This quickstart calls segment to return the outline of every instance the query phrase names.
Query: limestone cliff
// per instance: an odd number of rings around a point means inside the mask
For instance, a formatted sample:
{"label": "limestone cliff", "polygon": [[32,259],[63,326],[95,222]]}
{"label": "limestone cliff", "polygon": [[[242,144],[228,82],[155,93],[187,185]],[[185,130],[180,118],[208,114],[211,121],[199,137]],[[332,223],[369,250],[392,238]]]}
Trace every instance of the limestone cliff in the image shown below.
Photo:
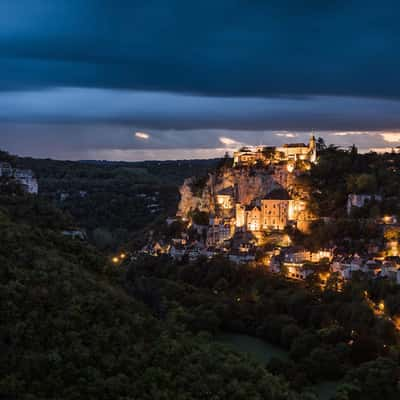
{"label": "limestone cliff", "polygon": [[211,189],[212,189],[211,175],[208,179],[203,186],[199,188],[197,180],[195,177],[185,179],[184,184],[179,188],[180,194],[180,203],[179,201],[177,216],[181,217],[186,218],[191,211],[197,209],[201,211],[212,212],[214,208]]}
{"label": "limestone cliff", "polygon": [[181,196],[177,216],[186,217],[190,211],[196,209],[213,213],[215,209],[215,196],[225,189],[231,188],[233,193],[235,203],[240,203],[246,206],[256,199],[265,198],[273,189],[283,188],[291,192],[295,179],[295,172],[289,173],[286,165],[279,165],[275,166],[254,168],[223,168],[212,173],[208,177],[202,181],[200,187],[198,178],[187,178],[179,190]]}

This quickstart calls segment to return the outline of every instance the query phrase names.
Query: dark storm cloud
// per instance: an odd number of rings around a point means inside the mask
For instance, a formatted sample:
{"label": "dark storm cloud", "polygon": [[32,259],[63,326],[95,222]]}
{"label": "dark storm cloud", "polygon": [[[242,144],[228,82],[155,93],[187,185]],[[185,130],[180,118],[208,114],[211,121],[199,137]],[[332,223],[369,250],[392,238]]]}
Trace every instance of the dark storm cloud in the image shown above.
{"label": "dark storm cloud", "polygon": [[[0,0],[0,146],[16,153],[74,159],[85,158],[135,159],[156,158],[211,157],[242,144],[276,144],[294,140],[306,141],[312,128],[331,142],[346,145],[354,143],[365,149],[372,147],[382,148],[400,144],[400,52],[399,1],[345,0],[205,0],[196,2],[187,0]],[[148,135],[136,136],[136,130]]]}
{"label": "dark storm cloud", "polygon": [[[84,122],[125,123],[138,128],[151,129],[208,129],[212,128],[238,130],[280,130],[284,129],[305,130],[317,129],[322,130],[366,130],[397,129],[400,125],[400,101],[380,99],[324,96],[313,96],[297,98],[261,98],[213,97],[147,92],[138,92],[97,89],[65,88],[33,91],[0,92],[0,121],[71,122]],[[194,140],[188,137],[187,141]]]}
{"label": "dark storm cloud", "polygon": [[320,1],[205,0],[198,2],[183,0],[144,0],[138,1],[108,0],[19,0],[0,2],[0,50],[1,64],[0,87],[9,90],[35,87],[72,86],[133,89],[193,93],[212,95],[235,96],[299,95],[308,94],[395,97],[400,96],[400,81],[398,73],[400,67],[399,5],[397,1]]}

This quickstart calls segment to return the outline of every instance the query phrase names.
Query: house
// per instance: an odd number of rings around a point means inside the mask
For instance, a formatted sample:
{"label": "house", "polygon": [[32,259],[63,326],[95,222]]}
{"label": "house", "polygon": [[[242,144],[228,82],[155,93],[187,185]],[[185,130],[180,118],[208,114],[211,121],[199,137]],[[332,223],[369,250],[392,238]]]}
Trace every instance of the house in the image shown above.
{"label": "house", "polygon": [[166,220],[167,225],[169,226],[178,221],[178,218],[174,217],[168,217]]}
{"label": "house", "polygon": [[382,266],[382,262],[378,260],[367,260],[361,268],[361,271],[365,273],[370,277],[375,277],[381,274]]}
{"label": "house", "polygon": [[74,239],[86,240],[87,236],[85,231],[84,230],[76,229],[72,229],[70,230],[64,230],[61,232],[64,236],[68,236]]}
{"label": "house", "polygon": [[207,246],[212,246],[220,244],[227,240],[231,239],[234,233],[235,228],[234,223],[234,219],[233,221],[219,218],[215,217],[216,218],[210,218],[210,224],[207,231],[207,238],[206,240]]}
{"label": "house", "polygon": [[65,192],[61,192],[59,195],[59,198],[61,202],[65,201],[70,196],[69,193]]}
{"label": "house", "polygon": [[15,169],[13,175],[16,180],[20,183],[26,192],[33,194],[37,194],[38,192],[38,183],[34,175],[32,170],[29,170]]}
{"label": "house", "polygon": [[229,260],[237,264],[245,264],[251,262],[255,260],[255,254],[252,252],[246,252],[244,253],[236,251],[232,251],[228,256]]}
{"label": "house", "polygon": [[270,271],[274,273],[280,273],[281,271],[281,263],[279,257],[280,256],[274,255],[270,258],[269,269]]}
{"label": "house", "polygon": [[149,211],[153,214],[154,213],[156,213],[160,211],[160,205],[157,203],[151,203],[146,206]]}
{"label": "house", "polygon": [[233,187],[227,187],[227,188],[220,190],[216,195],[216,206],[223,210],[232,210],[234,206],[233,193]]}
{"label": "house", "polygon": [[382,217],[381,222],[382,223],[386,225],[396,225],[398,223],[397,216],[395,215],[384,215],[386,216]]}
{"label": "house", "polygon": [[287,191],[283,189],[277,189],[270,192],[266,197],[267,198],[261,200],[262,218],[262,226],[264,230],[283,230],[288,223],[289,215],[289,203],[290,197]]}
{"label": "house", "polygon": [[163,242],[165,241],[159,241],[155,243],[154,244],[152,248],[153,248],[153,252],[157,254],[164,254],[169,252],[170,246],[169,244],[165,243]]}
{"label": "house", "polygon": [[383,198],[379,195],[375,194],[348,194],[347,203],[347,214],[350,215],[353,207],[356,208],[360,208],[366,205],[368,202],[373,201],[381,201],[382,199]]}
{"label": "house", "polygon": [[196,234],[202,235],[207,235],[208,225],[203,225],[194,223],[190,226],[198,233]]}
{"label": "house", "polygon": [[201,252],[197,249],[192,249],[188,252],[189,262],[194,262],[201,256]]}
{"label": "house", "polygon": [[215,248],[213,247],[207,247],[201,251],[201,255],[209,259],[210,259],[216,256],[221,253]]}
{"label": "house", "polygon": [[184,246],[176,245],[172,245],[170,248],[169,253],[172,258],[179,261],[182,260],[186,253],[186,249]]}
{"label": "house", "polygon": [[314,270],[307,268],[303,262],[298,263],[292,262],[284,262],[283,265],[286,272],[286,277],[294,279],[305,280],[306,278],[314,273]]}
{"label": "house", "polygon": [[357,255],[353,257],[348,257],[344,256],[335,258],[331,265],[331,271],[339,273],[339,274],[343,279],[347,280],[351,279],[353,272],[360,271],[363,264],[363,260]]}
{"label": "house", "polygon": [[12,177],[13,173],[13,169],[10,163],[6,162],[0,162],[0,177]]}
{"label": "house", "polygon": [[395,262],[387,260],[384,260],[382,264],[381,271],[380,275],[383,277],[386,277],[391,280],[396,281],[397,277],[397,273],[398,269]]}
{"label": "house", "polygon": [[16,169],[12,168],[11,164],[4,162],[0,162],[0,177],[11,178],[18,182],[27,193],[34,194],[38,194],[38,182],[34,175],[33,170],[23,169]]}

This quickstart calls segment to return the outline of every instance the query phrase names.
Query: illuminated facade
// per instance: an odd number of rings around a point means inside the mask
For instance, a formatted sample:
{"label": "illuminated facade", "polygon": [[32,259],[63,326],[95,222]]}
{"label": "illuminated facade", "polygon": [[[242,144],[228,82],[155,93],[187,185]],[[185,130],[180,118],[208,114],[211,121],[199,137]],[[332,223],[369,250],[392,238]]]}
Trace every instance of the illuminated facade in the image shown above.
{"label": "illuminated facade", "polygon": [[233,207],[233,196],[229,194],[217,194],[216,197],[216,203],[219,208],[226,210],[231,210]]}
{"label": "illuminated facade", "polygon": [[260,208],[261,207],[256,206],[246,211],[246,226],[248,231],[260,231],[262,227],[262,212]]}
{"label": "illuminated facade", "polygon": [[234,152],[234,166],[244,166],[242,167],[251,166],[260,163],[266,164],[267,163],[285,161],[307,161],[314,164],[317,160],[316,140],[314,136],[311,137],[308,145],[301,143],[284,144],[282,147],[268,147],[264,146],[250,147],[246,147]]}
{"label": "illuminated facade", "polygon": [[289,200],[285,199],[267,199],[261,200],[262,208],[262,224],[263,230],[283,230],[288,223],[289,217]]}
{"label": "illuminated facade", "polygon": [[275,230],[282,231],[290,223],[295,224],[300,231],[307,231],[310,223],[313,219],[313,217],[307,208],[307,201],[298,199],[291,199],[286,191],[280,190],[267,195],[266,198],[256,200],[247,206],[237,202],[234,207],[230,205],[234,200],[232,197],[227,200],[224,198],[219,201],[217,196],[217,203],[223,215],[228,208],[233,221],[232,223],[236,228],[237,231],[248,231],[252,232],[271,231]]}

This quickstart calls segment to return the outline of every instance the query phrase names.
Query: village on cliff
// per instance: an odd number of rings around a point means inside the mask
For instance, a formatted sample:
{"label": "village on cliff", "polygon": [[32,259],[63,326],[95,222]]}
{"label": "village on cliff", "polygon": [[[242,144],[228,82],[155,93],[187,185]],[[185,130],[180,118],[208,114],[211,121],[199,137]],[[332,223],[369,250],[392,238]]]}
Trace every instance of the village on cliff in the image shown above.
{"label": "village on cliff", "polygon": [[[265,266],[270,272],[282,274],[291,279],[303,280],[318,273],[320,282],[325,283],[331,274],[335,273],[342,280],[350,279],[354,271],[360,271],[371,277],[384,276],[400,283],[400,258],[397,253],[397,245],[387,253],[388,257],[361,257],[356,254],[338,254],[333,246],[312,251],[300,246],[294,246],[288,232],[295,230],[307,234],[311,225],[317,218],[310,209],[308,187],[303,182],[303,177],[307,176],[313,164],[318,163],[316,139],[312,135],[308,144],[300,143],[292,143],[277,147],[244,147],[234,152],[233,159],[228,157],[221,161],[221,165],[205,177],[194,177],[186,179],[180,190],[180,202],[176,216],[167,218],[167,225],[179,224],[185,228],[169,241],[160,240],[150,241],[140,252],[153,255],[168,254],[175,260],[193,262],[202,257],[211,258],[217,256],[224,256],[234,263],[247,263]],[[349,194],[347,201],[347,214],[351,213],[352,209],[362,207],[374,196],[366,194]],[[381,223],[389,226],[398,222],[395,217],[386,217]],[[378,249],[373,249],[374,255]]]}

